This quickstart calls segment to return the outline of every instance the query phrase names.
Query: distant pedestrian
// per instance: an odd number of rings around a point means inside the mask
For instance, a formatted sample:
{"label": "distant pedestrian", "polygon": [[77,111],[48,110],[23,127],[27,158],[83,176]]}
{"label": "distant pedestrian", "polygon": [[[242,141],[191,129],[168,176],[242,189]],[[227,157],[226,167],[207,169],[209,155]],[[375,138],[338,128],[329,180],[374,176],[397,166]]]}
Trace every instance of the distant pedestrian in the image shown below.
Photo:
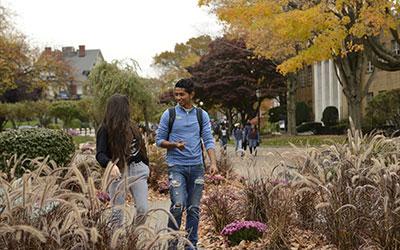
{"label": "distant pedestrian", "polygon": [[244,135],[243,126],[239,124],[235,124],[235,127],[232,133],[235,140],[235,151],[242,150],[242,144]]}
{"label": "distant pedestrian", "polygon": [[251,130],[252,126],[250,122],[250,120],[247,120],[246,124],[245,125],[243,131],[244,129],[244,136],[243,140],[244,138],[243,145],[243,150],[246,151],[249,141],[248,143],[248,135]]}
{"label": "distant pedestrian", "polygon": [[254,126],[251,130],[248,135],[249,146],[250,154],[253,154],[253,151],[255,156],[257,155],[257,147],[259,143],[259,134],[258,130],[256,126]]}
{"label": "distant pedestrian", "polygon": [[229,138],[228,134],[228,130],[226,126],[223,124],[220,129],[219,138],[221,146],[223,149],[225,151],[227,147],[227,143]]}

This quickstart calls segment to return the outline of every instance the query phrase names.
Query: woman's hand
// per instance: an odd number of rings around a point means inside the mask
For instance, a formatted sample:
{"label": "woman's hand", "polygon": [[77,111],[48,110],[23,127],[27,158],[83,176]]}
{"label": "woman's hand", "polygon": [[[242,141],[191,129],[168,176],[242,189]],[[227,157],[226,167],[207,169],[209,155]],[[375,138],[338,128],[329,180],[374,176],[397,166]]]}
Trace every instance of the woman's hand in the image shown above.
{"label": "woman's hand", "polygon": [[119,169],[117,165],[113,164],[110,172],[110,175],[109,175],[111,179],[116,179],[122,176],[121,175],[121,174]]}

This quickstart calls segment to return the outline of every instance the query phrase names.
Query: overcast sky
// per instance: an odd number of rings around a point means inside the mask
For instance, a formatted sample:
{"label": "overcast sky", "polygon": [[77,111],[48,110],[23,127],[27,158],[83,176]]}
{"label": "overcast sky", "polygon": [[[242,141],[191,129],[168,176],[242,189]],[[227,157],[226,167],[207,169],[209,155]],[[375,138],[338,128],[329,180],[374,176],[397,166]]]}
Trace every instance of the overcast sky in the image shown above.
{"label": "overcast sky", "polygon": [[0,3],[11,9],[17,15],[13,19],[18,30],[26,34],[33,45],[43,48],[47,46],[58,48],[65,46],[72,46],[77,47],[83,43],[87,49],[101,49],[106,60],[132,58],[139,62],[143,76],[154,76],[155,72],[150,67],[154,55],[166,50],[173,50],[175,44],[185,42],[190,38],[205,34],[217,35],[221,29],[215,17],[209,15],[207,11],[197,6],[197,0],[75,0],[0,0]]}

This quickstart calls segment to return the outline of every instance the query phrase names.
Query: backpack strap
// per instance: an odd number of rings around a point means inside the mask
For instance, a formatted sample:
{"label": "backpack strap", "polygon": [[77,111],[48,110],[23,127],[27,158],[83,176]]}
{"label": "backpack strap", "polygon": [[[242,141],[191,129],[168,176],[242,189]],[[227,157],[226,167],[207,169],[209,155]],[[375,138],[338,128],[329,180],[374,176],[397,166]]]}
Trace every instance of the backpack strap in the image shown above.
{"label": "backpack strap", "polygon": [[169,141],[169,138],[172,128],[174,121],[175,121],[176,113],[175,107],[173,107],[168,109],[169,116],[168,127],[168,137],[167,137]]}
{"label": "backpack strap", "polygon": [[[169,136],[172,130],[173,125],[176,117],[176,112],[175,107],[173,107],[168,109],[169,116],[168,125],[168,139],[169,141]],[[200,139],[202,134],[203,128],[203,110],[200,108],[196,108],[196,112],[197,120],[199,124],[199,127]]]}
{"label": "backpack strap", "polygon": [[203,166],[205,167],[206,166],[205,162],[204,153],[204,145],[202,140],[203,122],[203,110],[200,108],[196,108],[196,112],[197,118],[199,125],[200,142],[201,146]]}
{"label": "backpack strap", "polygon": [[197,119],[199,124],[199,129],[200,127],[199,131],[200,133],[200,137],[201,139],[203,128],[203,110],[200,108],[196,108]]}

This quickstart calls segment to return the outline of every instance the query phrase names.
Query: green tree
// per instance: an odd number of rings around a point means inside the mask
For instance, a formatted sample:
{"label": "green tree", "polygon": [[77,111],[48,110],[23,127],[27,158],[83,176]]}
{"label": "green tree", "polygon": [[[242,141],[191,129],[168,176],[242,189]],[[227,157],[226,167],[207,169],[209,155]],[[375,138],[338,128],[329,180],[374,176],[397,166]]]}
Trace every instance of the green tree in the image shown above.
{"label": "green tree", "polygon": [[153,58],[153,65],[161,74],[160,79],[167,84],[162,89],[163,92],[167,90],[171,83],[174,83],[177,79],[186,77],[190,77],[190,75],[187,71],[186,68],[193,65],[199,61],[202,56],[206,54],[208,50],[208,46],[212,41],[211,37],[207,35],[203,35],[195,38],[190,38],[187,42],[183,43],[177,43],[175,46],[174,51],[165,51],[158,54]]}
{"label": "green tree", "polygon": [[75,102],[73,101],[58,101],[60,102],[55,102],[50,105],[49,112],[51,116],[61,119],[63,122],[63,127],[66,128],[70,128],[72,123],[73,119],[77,118],[78,120],[80,117],[80,112]]}
{"label": "green tree", "polygon": [[41,127],[47,127],[51,122],[51,118],[52,118],[49,111],[50,106],[50,102],[46,100],[40,100],[35,102],[34,101],[28,102],[28,106],[29,104],[32,109],[35,115],[38,120]]}
{"label": "green tree", "polygon": [[104,62],[99,64],[94,68],[89,76],[89,83],[94,95],[93,106],[95,126],[101,123],[106,104],[109,97],[116,93],[124,94],[128,96],[132,110],[133,119],[139,121],[145,118],[144,112],[145,113],[155,105],[154,96],[149,90],[152,86],[148,86],[151,82],[139,76],[137,73],[135,65],[131,63],[124,63],[117,61],[111,63]]}

